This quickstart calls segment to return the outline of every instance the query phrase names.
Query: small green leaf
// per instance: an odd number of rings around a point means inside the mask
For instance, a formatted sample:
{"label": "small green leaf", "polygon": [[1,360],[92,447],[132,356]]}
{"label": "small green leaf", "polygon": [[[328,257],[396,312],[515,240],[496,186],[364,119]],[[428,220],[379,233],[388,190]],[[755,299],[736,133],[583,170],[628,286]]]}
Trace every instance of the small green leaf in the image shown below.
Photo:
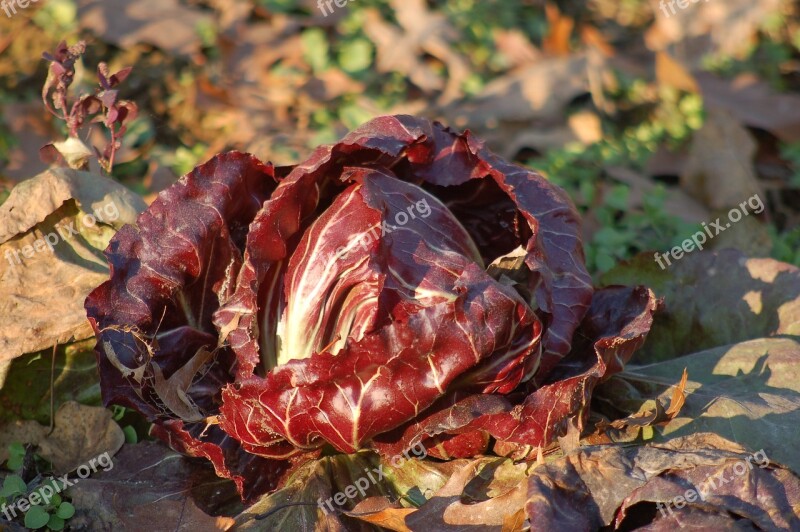
{"label": "small green leaf", "polygon": [[7,462],[7,467],[9,470],[16,471],[21,469],[23,465],[24,461],[24,456],[14,455],[10,455]]}
{"label": "small green leaf", "polygon": [[8,497],[27,493],[27,486],[23,479],[17,475],[12,474],[6,477],[3,483],[2,491],[0,489],[0,496]]}
{"label": "small green leaf", "polygon": [[339,114],[340,119],[349,129],[354,129],[374,117],[373,113],[355,104],[347,104],[340,107]]}
{"label": "small green leaf", "polygon": [[75,507],[71,503],[67,502],[63,502],[58,508],[56,515],[61,518],[66,520],[74,516],[75,512]]}
{"label": "small green leaf", "polygon": [[34,529],[38,529],[47,525],[50,519],[49,513],[40,506],[32,506],[25,515],[24,524],[27,528]]}
{"label": "small green leaf", "polygon": [[49,505],[51,507],[56,508],[61,504],[62,500],[59,494],[56,493],[51,497]]}
{"label": "small green leaf", "polygon": [[26,452],[23,444],[19,442],[14,442],[8,445],[8,451],[10,456],[24,456]]}
{"label": "small green leaf", "polygon": [[612,256],[603,251],[598,251],[596,259],[596,266],[599,271],[607,271],[614,267],[616,262]]}
{"label": "small green leaf", "polygon": [[55,515],[51,515],[47,524],[49,529],[55,531],[60,531],[64,529],[65,524],[65,520]]}
{"label": "small green leaf", "polygon": [[306,61],[315,73],[323,71],[328,67],[329,44],[324,31],[318,28],[314,28],[306,30],[302,33],[301,38],[303,49],[303,54]]}
{"label": "small green leaf", "polygon": [[134,427],[130,426],[126,426],[122,429],[125,436],[125,440],[127,443],[134,444],[138,442],[138,436]]}
{"label": "small green leaf", "polygon": [[609,192],[606,197],[606,203],[613,208],[624,211],[629,208],[629,194],[630,190],[627,185],[615,185]]}
{"label": "small green leaf", "polygon": [[338,61],[343,70],[349,73],[355,73],[367,69],[372,63],[373,48],[371,43],[365,39],[360,38],[345,43],[341,46],[338,56]]}

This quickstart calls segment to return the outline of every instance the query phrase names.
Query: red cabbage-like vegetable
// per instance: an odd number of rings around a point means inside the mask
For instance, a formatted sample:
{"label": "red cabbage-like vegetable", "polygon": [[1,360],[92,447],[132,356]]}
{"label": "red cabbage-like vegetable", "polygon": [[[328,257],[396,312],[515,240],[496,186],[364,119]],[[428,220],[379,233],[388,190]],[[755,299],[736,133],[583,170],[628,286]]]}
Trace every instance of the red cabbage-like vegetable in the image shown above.
{"label": "red cabbage-like vegetable", "polygon": [[[181,451],[211,459],[220,475],[233,478],[246,498],[274,489],[297,464],[315,456],[325,443],[347,453],[370,446],[385,453],[398,452],[421,440],[436,446],[439,457],[484,453],[491,437],[502,446],[547,444],[580,409],[597,380],[618,370],[648,332],[655,302],[649,289],[627,289],[600,292],[592,303],[593,289],[584,265],[578,214],[563,191],[532,171],[500,160],[471,135],[409,116],[388,116],[371,121],[332,146],[319,147],[304,164],[277,170],[244,153],[226,153],[200,166],[159,196],[133,227],[124,227],[106,250],[112,277],[89,296],[85,305],[98,338],[97,351],[104,401],[134,407],[156,423],[156,434]],[[596,344],[571,345],[590,304],[602,309],[590,315],[594,342],[611,341],[605,351]],[[516,253],[525,263],[510,279],[488,265]]]}

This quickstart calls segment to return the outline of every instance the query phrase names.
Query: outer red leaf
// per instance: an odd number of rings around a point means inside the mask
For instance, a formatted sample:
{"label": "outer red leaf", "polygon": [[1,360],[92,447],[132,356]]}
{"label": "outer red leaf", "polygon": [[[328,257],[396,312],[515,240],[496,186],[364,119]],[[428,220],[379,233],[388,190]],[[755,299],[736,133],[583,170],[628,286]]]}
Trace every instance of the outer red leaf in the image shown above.
{"label": "outer red leaf", "polygon": [[[650,329],[658,303],[652,291],[646,288],[612,287],[597,291],[588,314],[576,336],[575,346],[567,359],[559,365],[546,384],[528,395],[519,394],[515,396],[454,394],[441,400],[424,415],[400,429],[376,438],[374,445],[382,454],[395,455],[426,438],[446,434],[479,434],[486,432],[501,442],[537,447],[544,447],[566,432],[568,420],[577,418],[580,423],[588,412],[586,406],[597,383],[619,372],[632,355],[644,342]],[[455,455],[466,456],[457,446],[451,445],[447,452]]]}
{"label": "outer red leaf", "polygon": [[[271,166],[264,165],[251,156],[235,152],[218,156],[196,169],[162,194],[138,219],[137,227],[126,226],[116,234],[106,252],[111,268],[111,279],[91,293],[86,302],[87,313],[98,338],[96,351],[104,403],[131,406],[157,422],[180,419],[193,405],[199,415],[184,427],[167,422],[165,430],[175,429],[175,438],[183,440],[185,445],[204,449],[219,471],[228,471],[243,484],[249,461],[234,457],[239,444],[216,429],[199,436],[207,426],[198,419],[218,413],[221,386],[232,380],[233,354],[225,345],[218,348],[217,332],[212,323],[212,315],[231,294],[233,281],[241,264],[247,227],[277,184]],[[170,378],[189,371],[184,402],[170,386]],[[223,449],[216,454],[206,450],[215,446]],[[214,356],[198,366],[205,358],[210,350]],[[175,392],[177,399],[167,392]]]}

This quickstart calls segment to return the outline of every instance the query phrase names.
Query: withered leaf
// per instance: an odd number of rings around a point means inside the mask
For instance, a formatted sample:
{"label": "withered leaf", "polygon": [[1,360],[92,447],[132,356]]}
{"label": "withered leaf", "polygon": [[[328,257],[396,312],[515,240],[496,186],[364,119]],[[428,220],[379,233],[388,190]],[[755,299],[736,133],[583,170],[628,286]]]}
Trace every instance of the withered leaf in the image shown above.
{"label": "withered leaf", "polygon": [[796,471],[800,471],[800,459],[795,451],[800,442],[797,427],[800,423],[800,383],[797,364],[800,359],[800,339],[795,337],[757,339],[713,349],[674,360],[639,368],[630,368],[618,378],[636,386],[647,397],[659,391],[667,381],[683,367],[688,367],[690,378],[686,386],[686,403],[680,413],[662,429],[665,436],[680,436],[700,432],[713,432],[752,449],[765,449],[771,458],[787,465]]}
{"label": "withered leaf", "polygon": [[177,55],[188,56],[200,50],[202,42],[197,30],[198,25],[210,22],[210,16],[199,9],[184,5],[175,0],[139,0],[132,2],[121,0],[81,0],[78,4],[78,17],[82,27],[97,32],[104,41],[115,44],[122,48],[129,48],[141,43],[148,43]]}
{"label": "withered leaf", "polygon": [[[601,279],[601,284],[643,284],[648,286],[660,297],[664,298],[664,308],[658,315],[643,348],[637,352],[632,362],[640,364],[669,359],[715,347],[733,344],[751,339],[781,335],[800,335],[800,268],[770,259],[749,259],[740,252],[733,250],[725,250],[715,253],[692,253],[662,270],[656,263],[651,253],[645,253],[605,274]],[[679,366],[672,375],[678,375],[684,366]]]}
{"label": "withered leaf", "polygon": [[761,454],[752,455],[742,448],[715,435],[700,433],[663,443],[644,446],[605,446],[585,448],[581,453],[562,458],[536,468],[529,479],[526,509],[533,530],[589,530],[611,525],[616,529],[663,518],[670,524],[683,526],[680,513],[700,509],[714,517],[713,522],[720,524],[730,513],[738,516],[740,526],[746,524],[763,529],[793,529],[800,526],[800,520],[795,509],[800,501],[800,480],[788,470],[776,464],[767,465]]}
{"label": "withered leaf", "polygon": [[111,412],[105,408],[85,406],[75,402],[67,402],[60,407],[55,416],[55,428],[51,434],[49,429],[34,421],[20,421],[6,425],[0,436],[0,461],[4,460],[7,446],[11,442],[31,443],[38,446],[38,454],[52,463],[55,472],[61,474],[70,472],[94,458],[105,453],[113,455],[121,448],[125,440],[124,434],[118,425],[113,421]]}
{"label": "withered leaf", "polygon": [[70,525],[76,529],[99,530],[153,530],[155,524],[159,530],[185,530],[222,531],[232,527],[232,518],[208,516],[198,505],[203,490],[211,490],[233,494],[233,490],[227,481],[216,479],[211,472],[194,462],[153,442],[145,442],[134,445],[125,445],[113,460],[113,467],[107,470],[101,470],[71,487],[69,493],[77,513],[70,521]]}
{"label": "withered leaf", "polygon": [[145,206],[143,200],[124,187],[105,177],[61,168],[54,168],[16,186],[0,209],[0,311],[5,320],[0,332],[0,361],[10,360],[24,353],[45,349],[59,343],[87,338],[92,335],[82,302],[90,291],[107,277],[108,267],[101,253],[116,230],[126,223],[132,223]]}

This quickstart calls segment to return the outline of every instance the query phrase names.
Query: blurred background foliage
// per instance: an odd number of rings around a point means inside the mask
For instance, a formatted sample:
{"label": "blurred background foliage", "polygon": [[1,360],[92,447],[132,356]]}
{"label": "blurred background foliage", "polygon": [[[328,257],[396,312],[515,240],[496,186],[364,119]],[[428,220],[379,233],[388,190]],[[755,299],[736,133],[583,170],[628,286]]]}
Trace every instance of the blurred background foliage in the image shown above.
{"label": "blurred background foliage", "polygon": [[[94,64],[106,60],[112,69],[135,67],[121,92],[139,105],[140,115],[129,129],[113,176],[148,199],[203,160],[225,149],[243,149],[281,165],[300,162],[317,144],[329,143],[373,116],[389,113],[411,113],[437,118],[457,129],[469,128],[501,154],[536,169],[567,190],[584,216],[587,261],[594,275],[643,250],[666,251],[732,207],[719,197],[746,199],[756,190],[768,208],[712,242],[712,247],[738,247],[754,256],[771,256],[800,266],[800,28],[793,4],[779,0],[699,2],[672,14],[667,4],[637,0],[545,1],[455,0],[353,0],[324,14],[314,1],[276,0],[141,1],[45,0],[0,21],[0,201],[14,184],[43,170],[37,148],[67,131],[44,112],[39,98],[47,67],[39,55],[62,41],[88,40],[89,48],[74,85],[76,92],[91,90]],[[709,109],[716,109],[724,124],[709,123]],[[86,141],[99,140],[102,131],[89,130]]]}

